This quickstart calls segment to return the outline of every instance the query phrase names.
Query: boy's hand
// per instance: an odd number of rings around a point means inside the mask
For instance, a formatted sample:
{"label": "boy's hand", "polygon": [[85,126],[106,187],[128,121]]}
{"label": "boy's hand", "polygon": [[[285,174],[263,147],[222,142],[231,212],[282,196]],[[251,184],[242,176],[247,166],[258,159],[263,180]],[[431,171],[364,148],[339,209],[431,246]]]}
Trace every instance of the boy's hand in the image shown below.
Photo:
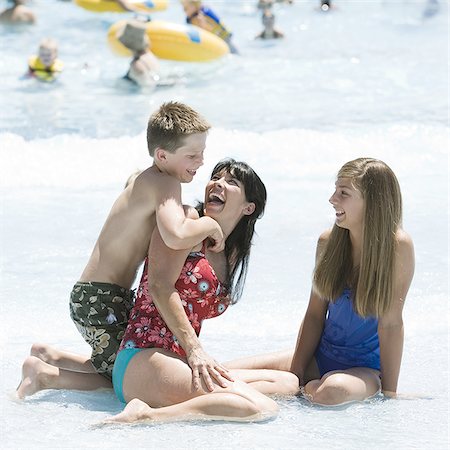
{"label": "boy's hand", "polygon": [[225,246],[225,241],[222,230],[221,230],[220,226],[218,226],[215,232],[210,235],[209,237],[209,241],[213,241],[213,243],[207,248],[210,250],[214,252],[218,253],[224,250]]}

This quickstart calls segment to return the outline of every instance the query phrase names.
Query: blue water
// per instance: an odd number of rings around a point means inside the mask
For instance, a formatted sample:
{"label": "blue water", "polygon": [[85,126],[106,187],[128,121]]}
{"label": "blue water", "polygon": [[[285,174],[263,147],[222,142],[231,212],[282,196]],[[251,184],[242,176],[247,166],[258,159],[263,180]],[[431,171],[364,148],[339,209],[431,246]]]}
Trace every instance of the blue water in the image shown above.
{"label": "blue water", "polygon": [[[401,1],[335,2],[336,9],[330,13],[320,13],[314,0],[275,7],[276,23],[287,37],[278,42],[257,42],[253,38],[262,28],[253,2],[209,2],[234,32],[234,41],[242,54],[207,63],[162,62],[162,77],[176,80],[175,87],[139,90],[120,81],[128,66],[128,59],[115,56],[108,48],[105,36],[110,24],[129,15],[89,13],[66,1],[34,0],[30,5],[39,18],[35,27],[0,28],[0,109],[1,271],[0,296],[3,300],[2,379],[2,448],[66,448],[157,447],[163,449],[210,447],[221,449],[368,448],[448,449],[449,440],[449,299],[448,278],[449,273],[448,46],[448,5],[442,1],[436,15],[423,18],[427,1]],[[264,218],[260,221],[244,298],[224,315],[205,324],[201,336],[206,350],[220,360],[293,346],[307,304],[317,236],[334,220],[328,203],[337,170],[345,162],[361,155],[384,159],[397,173],[404,196],[404,227],[415,240],[416,272],[405,306],[405,345],[398,391],[423,397],[408,401],[373,401],[337,409],[314,408],[298,400],[282,400],[279,418],[262,424],[190,423],[96,429],[90,426],[122,408],[112,392],[44,391],[19,404],[9,399],[20,378],[21,364],[33,342],[44,341],[80,353],[90,352],[68,317],[68,292],[83,268],[110,207],[130,173],[151,164],[146,150],[145,127],[149,114],[165,100],[185,101],[203,113],[214,126],[209,136],[205,164],[192,183],[183,187],[186,203],[201,197],[210,170],[218,159],[227,155],[250,162],[267,185],[269,200]],[[58,82],[48,85],[21,78],[31,55],[45,35],[57,38],[65,69]],[[168,10],[153,17],[180,23],[183,19],[180,3],[172,1]]]}

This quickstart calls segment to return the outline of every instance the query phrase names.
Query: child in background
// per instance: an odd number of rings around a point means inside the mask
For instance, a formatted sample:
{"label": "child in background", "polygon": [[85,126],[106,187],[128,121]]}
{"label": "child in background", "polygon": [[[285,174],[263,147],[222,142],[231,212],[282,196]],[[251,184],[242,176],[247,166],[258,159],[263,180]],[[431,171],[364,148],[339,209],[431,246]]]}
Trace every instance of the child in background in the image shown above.
{"label": "child in background", "polygon": [[0,13],[0,23],[7,24],[34,24],[36,21],[36,17],[32,10],[26,6],[25,7],[26,0],[11,0],[13,4],[11,7],[6,9]]}
{"label": "child in background", "polygon": [[133,52],[133,57],[128,71],[124,78],[142,87],[151,87],[156,85],[159,80],[159,63],[156,57],[150,50],[150,41],[146,33],[146,24],[137,20],[130,20],[120,32],[117,39],[126,47]]}
{"label": "child in background", "polygon": [[186,19],[187,23],[192,24],[208,31],[216,35],[222,39],[228,44],[231,53],[239,53],[231,41],[232,34],[225,26],[215,12],[210,9],[209,7],[203,6],[201,0],[182,0],[182,4],[186,15]]}
{"label": "child in background", "polygon": [[41,41],[39,48],[38,55],[31,56],[28,61],[28,76],[34,77],[41,81],[51,82],[55,80],[63,70],[63,64],[61,60],[57,59],[58,53],[58,49],[56,41],[50,38],[46,38]]}
{"label": "child in background", "polygon": [[274,28],[275,16],[272,11],[268,8],[263,11],[262,16],[262,21],[264,28],[262,32],[255,37],[258,39],[274,39],[283,38],[284,34]]}

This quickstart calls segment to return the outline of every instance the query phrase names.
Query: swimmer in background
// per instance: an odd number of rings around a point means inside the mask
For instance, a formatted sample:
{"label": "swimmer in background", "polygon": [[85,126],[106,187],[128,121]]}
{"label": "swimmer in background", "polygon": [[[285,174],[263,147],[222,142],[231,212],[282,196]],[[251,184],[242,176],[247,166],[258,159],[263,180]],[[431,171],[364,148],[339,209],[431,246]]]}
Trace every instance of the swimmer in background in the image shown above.
{"label": "swimmer in background", "polygon": [[41,41],[38,52],[38,55],[31,56],[28,61],[28,70],[27,77],[34,77],[41,81],[50,82],[55,81],[63,69],[63,62],[57,58],[58,54],[58,47],[56,41],[51,38],[45,38]]}
{"label": "swimmer in background", "polygon": [[262,32],[258,34],[255,38],[258,39],[274,39],[283,38],[284,34],[274,28],[275,16],[271,10],[272,9],[267,9],[263,11],[262,17],[262,21],[264,28]]}
{"label": "swimmer in background", "polygon": [[182,0],[181,2],[186,15],[186,22],[199,27],[216,35],[225,41],[228,45],[231,53],[237,54],[239,52],[231,41],[232,34],[225,26],[215,12],[208,7],[202,5],[201,0]]}
{"label": "swimmer in background", "polygon": [[146,33],[146,28],[145,24],[137,20],[129,20],[121,31],[118,36],[118,40],[127,48],[133,52],[133,55],[128,72],[123,78],[141,87],[155,87],[159,80],[159,63],[156,57],[150,50],[150,41]]}
{"label": "swimmer in background", "polygon": [[293,4],[293,0],[258,0],[257,7],[257,9],[260,9],[264,11],[267,9],[271,9],[274,3],[280,3],[289,4]]}
{"label": "swimmer in background", "polygon": [[25,7],[26,0],[9,0],[12,2],[12,6],[6,9],[0,13],[0,23],[7,24],[34,24],[36,21],[36,17],[32,10],[26,6]]}
{"label": "swimmer in background", "polygon": [[333,8],[333,6],[331,4],[331,0],[321,0],[320,10],[324,12],[326,12]]}

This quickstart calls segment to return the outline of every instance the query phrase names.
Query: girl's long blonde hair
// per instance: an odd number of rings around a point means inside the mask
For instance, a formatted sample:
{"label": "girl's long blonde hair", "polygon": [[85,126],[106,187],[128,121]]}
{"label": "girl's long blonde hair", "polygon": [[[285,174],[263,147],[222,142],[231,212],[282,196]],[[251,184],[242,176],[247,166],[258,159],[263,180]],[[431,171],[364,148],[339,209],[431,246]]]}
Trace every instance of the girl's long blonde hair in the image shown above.
{"label": "girl's long blonde hair", "polygon": [[313,289],[323,298],[332,301],[338,298],[346,286],[352,289],[354,310],[362,317],[374,316],[379,318],[389,309],[393,299],[394,269],[396,246],[396,233],[402,222],[402,201],[399,183],[393,171],[382,161],[370,158],[359,158],[345,164],[338,173],[338,178],[350,178],[353,184],[362,194],[364,201],[362,253],[360,261],[353,261],[349,230],[334,225],[323,252],[318,259],[313,278]]}

